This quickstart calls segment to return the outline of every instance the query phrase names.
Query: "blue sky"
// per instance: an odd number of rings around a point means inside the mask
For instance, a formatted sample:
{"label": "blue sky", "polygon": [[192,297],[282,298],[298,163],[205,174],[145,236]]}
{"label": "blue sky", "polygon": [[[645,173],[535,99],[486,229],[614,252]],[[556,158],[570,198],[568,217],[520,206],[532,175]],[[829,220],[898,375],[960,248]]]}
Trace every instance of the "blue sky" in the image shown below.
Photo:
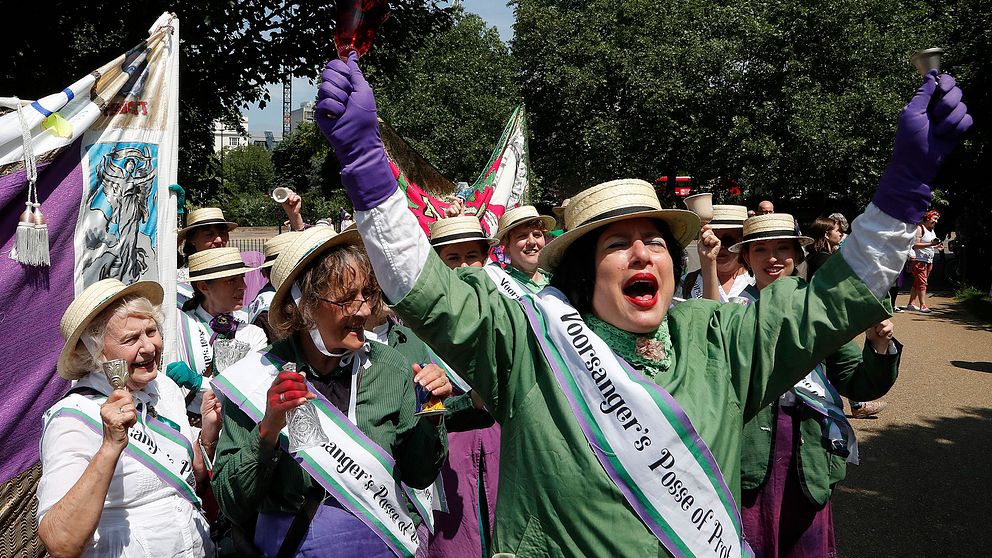
{"label": "blue sky", "polygon": [[[259,109],[257,105],[251,107],[243,112],[248,121],[248,128],[251,133],[260,133],[264,131],[272,131],[277,138],[281,137],[282,129],[282,84],[270,84],[268,88],[270,96],[270,101],[264,109]],[[513,14],[511,8],[505,5],[505,0],[464,0],[462,3],[466,11],[478,14],[490,25],[496,27],[504,41],[509,41],[512,36]],[[316,86],[304,78],[295,78],[292,83],[292,105],[294,109],[307,100],[311,99],[315,96]]]}

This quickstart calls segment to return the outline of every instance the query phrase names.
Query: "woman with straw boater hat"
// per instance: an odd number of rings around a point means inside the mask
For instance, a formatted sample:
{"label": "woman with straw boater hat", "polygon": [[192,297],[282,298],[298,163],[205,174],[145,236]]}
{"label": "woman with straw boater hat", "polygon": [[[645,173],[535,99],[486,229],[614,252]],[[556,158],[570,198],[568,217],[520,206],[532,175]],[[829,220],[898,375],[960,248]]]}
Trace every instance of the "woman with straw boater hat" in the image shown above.
{"label": "woman with straw boater hat", "polygon": [[[187,397],[192,421],[199,410],[202,396],[209,388],[209,378],[216,375],[237,356],[262,349],[269,343],[263,329],[243,321],[243,312],[236,314],[242,307],[245,285],[244,274],[254,269],[243,262],[240,251],[235,247],[209,248],[195,253],[189,257],[189,275],[194,294],[183,306],[177,318],[178,332],[178,361],[169,364],[167,374],[179,385],[188,391]],[[218,354],[217,343],[221,339],[226,351],[222,356]]]}
{"label": "woman with straw boater hat", "polygon": [[[855,434],[844,414],[842,395],[862,400],[870,400],[881,396],[891,388],[897,376],[901,346],[892,339],[892,322],[886,319],[867,328],[864,349],[849,341],[808,371],[807,375],[781,397],[762,409],[745,424],[741,459],[742,517],[745,536],[758,556],[835,556],[837,552],[834,533],[830,497],[834,486],[846,476],[846,462],[858,463],[858,454]],[[803,247],[814,243],[812,238],[795,234],[793,217],[783,212],[751,217],[745,222],[741,241],[730,247],[731,252],[741,255],[755,275],[756,287],[764,297],[788,283],[787,290],[803,283],[796,275],[796,266],[803,261]],[[750,289],[744,293],[753,301],[758,301],[758,292]],[[815,279],[829,270],[825,262]]]}
{"label": "woman with straw boater hat", "polygon": [[[810,285],[788,280],[772,286],[755,305],[689,301],[669,309],[684,248],[700,231],[699,219],[691,212],[661,209],[652,185],[640,180],[619,180],[595,186],[573,197],[565,212],[566,232],[542,250],[539,264],[555,274],[550,289],[512,301],[479,273],[450,271],[433,253],[392,174],[378,134],[374,97],[353,56],[329,62],[318,94],[315,119],[342,163],[342,182],[355,207],[357,221],[378,280],[397,314],[478,391],[502,428],[500,491],[493,551],[507,555],[626,556],[652,555],[745,556],[738,511],[742,424],[790,388],[828,354],[889,313],[880,301],[900,268],[918,218],[928,203],[929,186],[941,161],[970,123],[951,76],[940,76],[941,98],[927,111],[937,85],[935,72],[929,75],[900,120],[895,153],[871,206],[857,221],[839,256],[826,263]],[[700,238],[704,251],[720,248],[711,229]]]}
{"label": "woman with straw boater hat", "polygon": [[225,396],[222,434],[212,479],[214,491],[224,515],[244,531],[254,531],[254,542],[265,555],[392,556],[394,552],[412,554],[419,544],[416,525],[423,519],[432,520],[430,492],[417,491],[433,484],[446,454],[446,432],[438,416],[416,416],[415,381],[441,401],[449,395],[452,387],[439,367],[412,365],[397,351],[382,343],[368,343],[364,334],[367,320],[380,306],[381,295],[356,230],[336,234],[332,227],[316,226],[301,233],[275,260],[270,277],[276,289],[268,317],[280,340],[227,369],[211,385]]}
{"label": "woman with straw boater hat", "polygon": [[733,298],[741,296],[745,289],[754,284],[754,279],[737,254],[729,251],[729,247],[741,241],[744,223],[747,218],[747,208],[739,205],[713,205],[713,219],[707,224],[721,242],[721,248],[715,260],[706,260],[701,257],[701,269],[688,273],[683,283],[681,292],[684,299],[697,298],[704,298],[726,302]]}
{"label": "woman with straw boater hat", "polygon": [[207,522],[201,513],[196,484],[210,482],[201,452],[212,453],[219,431],[219,411],[211,406],[204,409],[202,430],[192,429],[186,419],[185,405],[178,387],[168,378],[159,374],[163,346],[161,305],[164,291],[156,282],[144,281],[127,286],[115,279],[104,279],[88,287],[67,307],[60,324],[65,344],[58,358],[58,374],[74,384],[68,395],[46,411],[41,446],[42,475],[38,489],[38,534],[52,556],[123,556],[138,555],[200,557],[214,554]]}
{"label": "woman with straw boater hat", "polygon": [[238,227],[237,223],[227,221],[220,208],[208,207],[194,210],[189,213],[186,227],[179,229],[177,233],[177,242],[180,247],[182,258],[180,267],[177,273],[177,301],[179,308],[193,295],[188,276],[188,259],[192,254],[206,249],[226,247],[229,241],[229,233]]}
{"label": "woman with straw boater hat", "polygon": [[534,206],[526,205],[507,210],[499,219],[497,231],[492,243],[501,247],[504,254],[511,263],[501,270],[497,264],[490,264],[490,274],[498,277],[497,282],[509,282],[519,291],[536,293],[549,283],[550,274],[539,267],[539,257],[546,244],[546,234],[554,228],[555,221],[553,217],[540,215]]}
{"label": "woman with straw boater hat", "polygon": [[282,250],[290,245],[301,232],[291,231],[276,236],[266,241],[263,245],[264,260],[259,269],[267,281],[251,304],[247,308],[248,322],[261,328],[265,333],[270,343],[276,340],[274,333],[268,323],[268,314],[270,305],[276,289],[272,284],[270,275],[272,265]]}
{"label": "woman with straw boater hat", "polygon": [[[435,513],[439,523],[430,537],[427,556],[432,558],[457,557],[476,555],[482,549],[482,556],[488,556],[495,514],[498,479],[500,430],[478,394],[473,390],[453,371],[448,370],[448,375],[457,385],[460,394],[449,399],[446,423],[449,435],[449,458],[441,472],[447,509]],[[477,216],[458,216],[438,220],[431,224],[429,242],[444,264],[451,269],[479,269],[486,264],[492,239],[488,239]]]}

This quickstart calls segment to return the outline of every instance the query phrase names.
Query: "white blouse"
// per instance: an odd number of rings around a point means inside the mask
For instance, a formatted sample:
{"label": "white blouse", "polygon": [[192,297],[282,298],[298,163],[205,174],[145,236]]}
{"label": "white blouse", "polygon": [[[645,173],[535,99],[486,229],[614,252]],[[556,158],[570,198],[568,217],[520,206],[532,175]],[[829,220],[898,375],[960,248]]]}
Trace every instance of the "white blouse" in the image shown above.
{"label": "white blouse", "polygon": [[[207,521],[195,506],[179,494],[146,466],[126,453],[122,453],[110,484],[100,521],[89,545],[84,552],[84,556],[119,557],[200,557],[214,554]],[[47,512],[64,497],[80,478],[102,443],[102,437],[77,420],[63,415],[51,420],[44,429],[41,445],[42,475],[37,493],[39,524]],[[198,433],[186,421],[185,405],[178,386],[162,372],[142,391],[131,393],[145,414],[150,403],[159,414],[180,425],[180,433],[193,443]],[[110,393],[109,382],[102,373],[92,373],[72,385],[91,387],[102,393]],[[153,438],[157,435],[140,420],[134,426]],[[68,397],[84,397],[77,394]]]}

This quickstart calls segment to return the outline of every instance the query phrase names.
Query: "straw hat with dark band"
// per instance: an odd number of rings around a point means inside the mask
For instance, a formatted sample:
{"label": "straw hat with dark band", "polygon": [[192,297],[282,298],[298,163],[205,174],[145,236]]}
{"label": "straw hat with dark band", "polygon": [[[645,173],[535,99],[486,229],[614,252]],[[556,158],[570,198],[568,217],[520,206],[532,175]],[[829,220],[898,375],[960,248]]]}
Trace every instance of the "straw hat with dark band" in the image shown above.
{"label": "straw hat with dark band", "polygon": [[61,377],[71,380],[76,379],[68,374],[71,357],[77,346],[81,335],[95,318],[104,310],[117,301],[130,297],[144,297],[154,305],[161,305],[164,294],[161,285],[152,281],[142,281],[126,286],[117,279],[110,278],[96,282],[88,287],[74,299],[63,314],[60,324],[60,331],[65,343],[60,353],[57,365],[57,369]]}
{"label": "straw hat with dark band", "polygon": [[738,205],[713,205],[713,219],[708,223],[712,229],[726,229],[743,228],[745,220],[748,218],[747,213],[747,207]]}
{"label": "straw hat with dark band", "polygon": [[231,222],[226,220],[221,209],[212,207],[208,207],[195,210],[189,213],[187,220],[187,226],[178,231],[178,242],[180,246],[184,243],[188,232],[198,227],[202,227],[212,225],[226,225],[228,231],[231,231],[238,227],[237,223]]}
{"label": "straw hat with dark band", "polygon": [[739,253],[744,245],[748,243],[762,240],[795,239],[799,241],[801,246],[806,246],[814,242],[812,238],[795,234],[795,223],[792,215],[785,213],[771,213],[752,217],[747,219],[744,224],[743,235],[743,240],[729,248],[730,252]]}
{"label": "straw hat with dark band", "polygon": [[550,231],[554,228],[556,221],[555,217],[540,215],[534,206],[526,205],[507,210],[499,219],[498,224],[497,232],[491,244],[497,244],[501,243],[504,237],[509,231],[518,226],[536,220],[540,220],[546,229]]}
{"label": "straw hat with dark band", "polygon": [[235,247],[224,247],[204,250],[193,254],[189,259],[189,282],[202,281],[244,274],[255,269],[243,262],[239,249]]}
{"label": "straw hat with dark band", "polygon": [[698,216],[688,210],[662,209],[652,184],[638,179],[622,179],[599,184],[572,197],[564,212],[565,232],[546,246],[540,253],[539,267],[552,271],[557,267],[569,246],[584,235],[599,228],[618,221],[641,218],[657,219],[666,223],[677,241],[683,248],[699,235],[700,223]]}
{"label": "straw hat with dark band", "polygon": [[276,236],[266,241],[263,246],[263,250],[265,258],[263,263],[259,267],[259,269],[271,267],[279,254],[295,240],[301,232],[297,231],[291,231]]}
{"label": "straw hat with dark band", "polygon": [[300,233],[289,246],[283,249],[275,261],[270,274],[270,280],[276,289],[269,311],[271,321],[278,322],[286,320],[282,310],[286,297],[290,295],[293,283],[314,259],[334,247],[344,245],[361,245],[361,239],[356,228],[348,228],[338,235],[331,226],[314,226]]}
{"label": "straw hat with dark band", "polygon": [[488,244],[493,240],[486,236],[477,217],[473,216],[461,216],[436,220],[430,225],[430,243],[435,247],[463,242],[480,241]]}

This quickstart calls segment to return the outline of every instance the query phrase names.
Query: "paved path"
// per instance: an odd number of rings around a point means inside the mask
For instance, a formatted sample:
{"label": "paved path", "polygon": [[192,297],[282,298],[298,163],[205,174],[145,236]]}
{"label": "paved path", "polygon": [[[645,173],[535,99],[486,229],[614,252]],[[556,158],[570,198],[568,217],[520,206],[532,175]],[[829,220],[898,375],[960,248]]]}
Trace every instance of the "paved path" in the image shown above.
{"label": "paved path", "polygon": [[[876,419],[852,420],[859,439],[862,463],[848,468],[848,477],[834,493],[834,513],[840,557],[959,557],[992,556],[992,419],[992,325],[974,318],[948,297],[930,297],[933,314],[905,313],[894,315],[896,337],[905,345],[899,380],[884,399],[890,404]],[[898,302],[905,305],[908,295],[901,294]]]}

